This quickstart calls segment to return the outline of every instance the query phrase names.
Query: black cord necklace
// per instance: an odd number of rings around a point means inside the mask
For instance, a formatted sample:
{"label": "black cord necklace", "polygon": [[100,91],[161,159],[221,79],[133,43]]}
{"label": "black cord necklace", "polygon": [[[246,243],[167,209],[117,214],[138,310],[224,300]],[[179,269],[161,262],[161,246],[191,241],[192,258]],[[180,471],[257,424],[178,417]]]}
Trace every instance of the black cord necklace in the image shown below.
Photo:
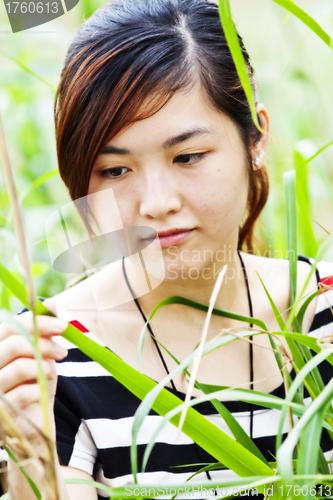
{"label": "black cord necklace", "polygon": [[[240,254],[240,250],[237,251],[243,271],[247,292],[250,316],[253,319],[253,309],[247,274],[245,266],[242,258]],[[128,279],[125,267],[124,257],[122,257],[122,268],[125,281],[130,292],[134,300],[136,305],[140,312],[146,324],[147,320],[146,317],[132,289]],[[155,336],[148,322],[147,327],[153,340],[162,363],[167,374],[169,374],[168,368],[161,351]],[[248,338],[250,338],[250,348],[249,353],[250,363],[250,385],[252,391],[253,389],[253,354],[252,335]],[[253,406],[251,403],[250,408],[250,438],[253,439]],[[178,392],[172,379],[170,382],[172,387],[174,391]],[[196,448],[201,460],[201,449],[197,444]],[[211,477],[208,471],[205,472],[209,480]],[[250,328],[253,328],[253,324],[250,324]]]}

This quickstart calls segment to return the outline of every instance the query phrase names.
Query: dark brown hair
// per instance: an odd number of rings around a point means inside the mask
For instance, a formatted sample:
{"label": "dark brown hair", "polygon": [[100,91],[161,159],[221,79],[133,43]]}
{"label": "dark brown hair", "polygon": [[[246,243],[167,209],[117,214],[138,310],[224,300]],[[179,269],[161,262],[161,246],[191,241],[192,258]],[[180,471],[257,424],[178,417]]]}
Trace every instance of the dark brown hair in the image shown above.
{"label": "dark brown hair", "polygon": [[[267,200],[268,192],[268,177],[265,167],[253,172],[251,149],[262,137],[252,120],[250,109],[222,29],[217,6],[205,0],[110,0],[84,23],[72,41],[65,59],[55,100],[55,120],[57,151],[60,174],[74,201],[87,195],[91,171],[100,151],[124,127],[138,120],[146,118],[159,110],[177,91],[190,89],[199,81],[211,106],[229,116],[237,126],[247,152],[249,168],[249,188],[246,219],[239,232],[239,248],[253,249],[253,235],[254,225]],[[239,38],[255,95],[256,91],[252,68],[247,52],[240,37]],[[150,96],[156,96],[150,102],[149,108],[142,109],[143,102]]]}

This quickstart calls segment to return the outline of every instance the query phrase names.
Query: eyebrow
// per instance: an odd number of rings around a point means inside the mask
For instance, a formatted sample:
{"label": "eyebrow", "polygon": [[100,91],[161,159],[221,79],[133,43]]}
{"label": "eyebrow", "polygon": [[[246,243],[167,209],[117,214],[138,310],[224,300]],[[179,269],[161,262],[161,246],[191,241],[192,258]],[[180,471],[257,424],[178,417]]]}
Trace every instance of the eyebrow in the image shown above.
{"label": "eyebrow", "polygon": [[[191,129],[180,134],[176,136],[171,137],[165,141],[162,145],[164,149],[169,149],[174,146],[189,139],[190,138],[205,134],[215,134],[216,132],[215,130],[210,128],[204,127],[196,127],[198,128]],[[109,145],[106,145],[99,154],[102,155],[130,155],[131,151],[127,149]]]}

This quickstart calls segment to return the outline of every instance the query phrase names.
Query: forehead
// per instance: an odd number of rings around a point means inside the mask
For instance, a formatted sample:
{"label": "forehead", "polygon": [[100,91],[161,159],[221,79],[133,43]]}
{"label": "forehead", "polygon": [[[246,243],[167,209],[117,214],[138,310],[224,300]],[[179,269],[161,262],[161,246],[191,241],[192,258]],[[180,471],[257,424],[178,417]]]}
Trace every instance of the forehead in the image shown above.
{"label": "forehead", "polygon": [[[166,146],[172,147],[172,141],[168,140],[174,136],[183,132],[196,129],[214,135],[218,135],[223,132],[225,133],[233,124],[228,116],[211,105],[200,86],[196,86],[186,91],[177,91],[165,104],[165,98],[161,97],[157,94],[153,96],[146,98],[139,111],[138,117],[144,116],[144,119],[136,119],[123,128],[116,136],[109,141],[110,145],[126,148],[129,143],[141,144],[140,142],[154,141],[166,149]],[[151,111],[157,108],[156,112]]]}

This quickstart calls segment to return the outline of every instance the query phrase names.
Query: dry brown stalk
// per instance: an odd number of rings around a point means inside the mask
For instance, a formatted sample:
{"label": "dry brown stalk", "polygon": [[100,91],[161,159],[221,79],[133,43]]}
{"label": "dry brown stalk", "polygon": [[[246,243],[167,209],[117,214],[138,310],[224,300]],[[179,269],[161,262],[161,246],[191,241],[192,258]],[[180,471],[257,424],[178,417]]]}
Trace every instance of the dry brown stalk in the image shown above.
{"label": "dry brown stalk", "polygon": [[[38,332],[36,327],[35,314],[35,294],[33,280],[31,272],[27,247],[24,229],[23,219],[18,200],[14,178],[2,125],[1,116],[0,118],[0,161],[2,165],[4,176],[12,211],[15,230],[18,238],[22,263],[24,268],[27,285],[30,308],[34,316],[34,324],[35,342],[38,358],[41,359],[38,343]],[[46,447],[47,451],[47,455],[45,458],[45,475],[49,483],[50,487],[46,497],[47,500],[59,499],[54,463],[55,463],[54,451],[54,447],[51,445]],[[42,400],[41,399],[44,417],[44,430],[46,435],[50,437],[50,429],[48,413],[47,390],[45,390],[45,378],[41,372],[40,363],[39,361],[39,382],[41,386]],[[6,439],[14,437],[22,444],[22,434],[18,439],[18,434],[14,432],[14,436],[8,435]],[[0,417],[0,424],[5,425],[1,420],[1,414]],[[8,430],[14,430],[14,427]]]}
{"label": "dry brown stalk", "polygon": [[[35,449],[16,424],[11,415],[13,411],[27,420],[31,426],[37,428],[34,424],[20,409],[16,408],[6,400],[5,396],[0,394],[0,438],[1,446],[7,446],[15,457],[20,457],[18,466],[24,467],[28,466],[34,471],[34,475],[37,479],[39,489],[43,497],[52,500],[56,500],[55,493],[50,486],[45,473],[45,468],[49,459],[49,449],[51,444],[46,436],[40,431],[41,438],[44,438],[44,446],[37,450]],[[5,407],[8,406],[9,410]]]}

